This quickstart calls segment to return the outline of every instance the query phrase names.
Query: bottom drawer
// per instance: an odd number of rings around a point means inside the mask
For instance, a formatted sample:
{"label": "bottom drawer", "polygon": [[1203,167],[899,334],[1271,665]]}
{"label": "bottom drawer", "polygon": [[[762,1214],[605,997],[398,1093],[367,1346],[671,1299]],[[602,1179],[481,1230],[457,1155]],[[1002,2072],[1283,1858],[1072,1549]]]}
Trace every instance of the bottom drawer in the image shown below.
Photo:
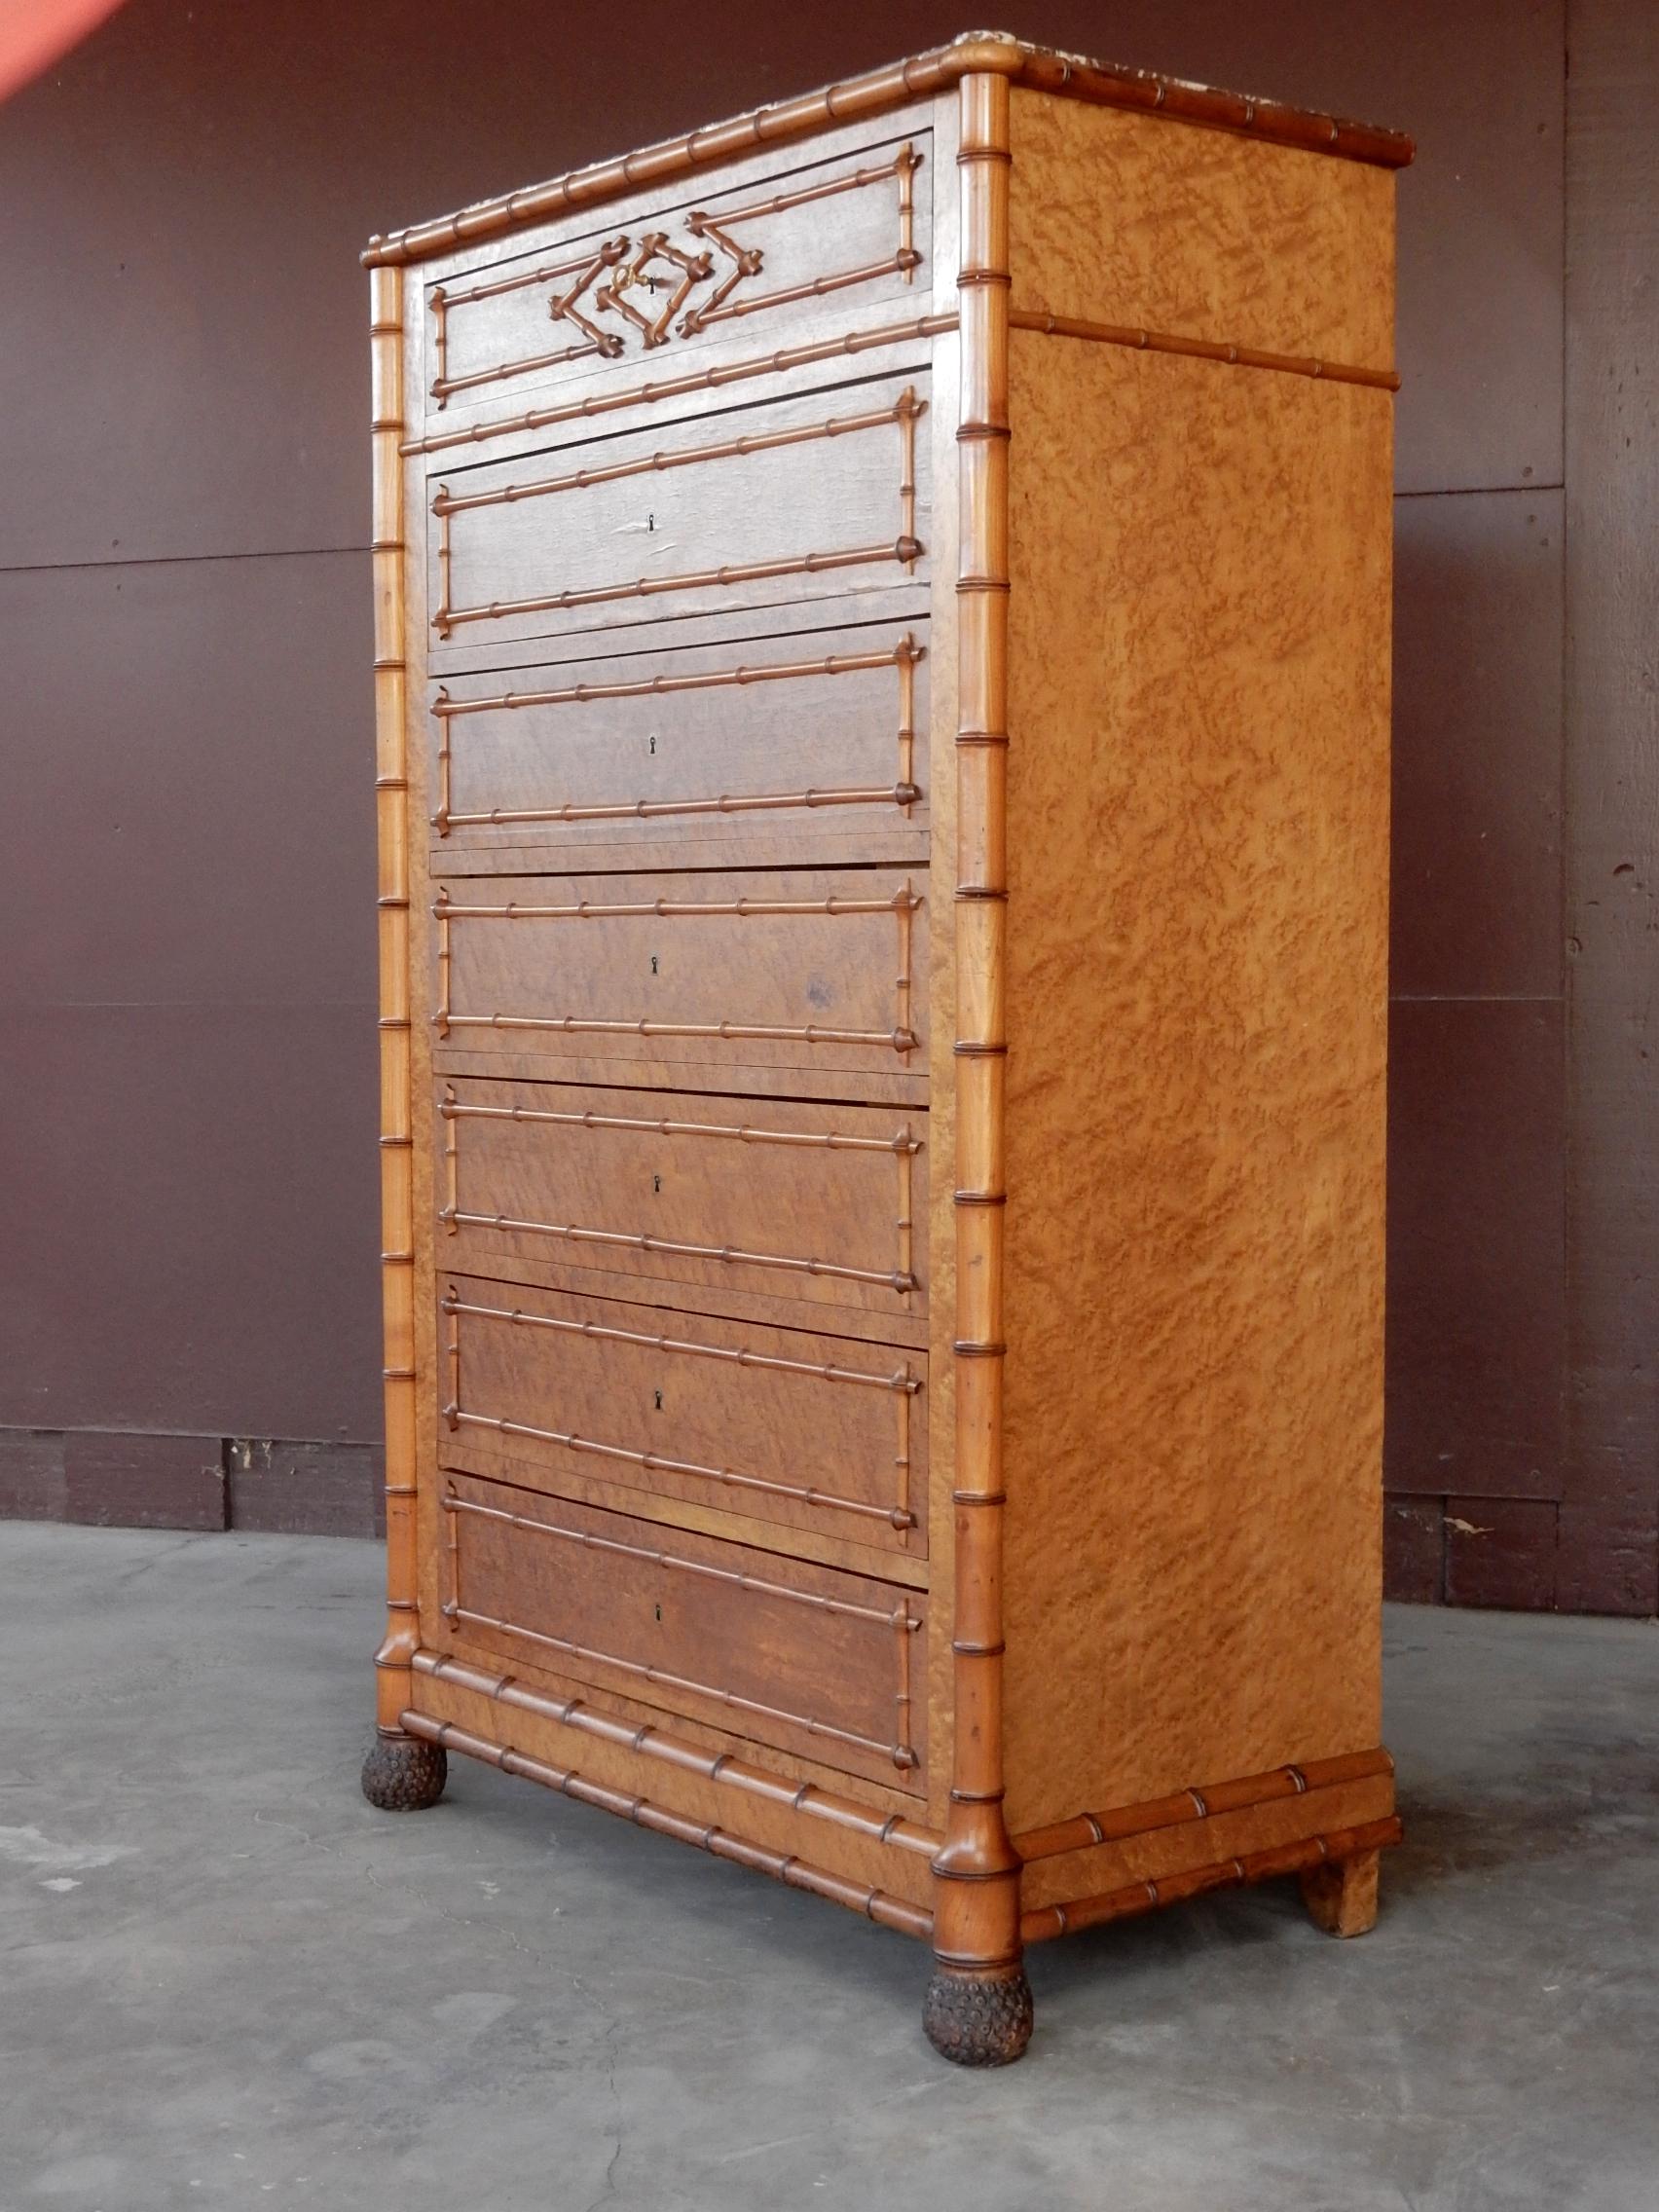
{"label": "bottom drawer", "polygon": [[920,1794],[925,1790],[926,1599],[918,1593],[716,1539],[457,1474],[445,1477],[440,1497],[445,1616],[465,1641],[649,1702],[778,1749]]}

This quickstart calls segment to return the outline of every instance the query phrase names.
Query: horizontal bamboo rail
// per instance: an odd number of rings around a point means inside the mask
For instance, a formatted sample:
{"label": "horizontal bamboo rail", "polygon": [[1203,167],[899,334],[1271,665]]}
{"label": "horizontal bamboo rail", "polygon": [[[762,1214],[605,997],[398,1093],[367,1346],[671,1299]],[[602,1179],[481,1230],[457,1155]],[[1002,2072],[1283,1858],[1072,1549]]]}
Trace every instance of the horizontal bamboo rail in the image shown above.
{"label": "horizontal bamboo rail", "polygon": [[746,686],[755,683],[872,672],[915,662],[925,657],[925,649],[908,635],[891,649],[857,654],[830,655],[804,661],[749,665],[673,675],[660,675],[632,682],[576,685],[524,692],[509,691],[472,699],[454,699],[441,690],[429,709],[435,719],[446,720],[482,713],[566,705],[583,705],[612,700],[662,696],[686,691]]}
{"label": "horizontal bamboo rail", "polygon": [[438,1722],[411,1710],[402,1715],[402,1725],[410,1734],[555,1789],[574,1799],[619,1815],[645,1829],[696,1845],[714,1856],[761,1871],[790,1886],[847,1906],[874,1922],[925,1939],[932,1930],[932,1915],[871,1886],[859,1884],[815,1866],[793,1855],[775,1852],[723,1829],[674,1813],[644,1798],[608,1788],[571,1770],[557,1768],[505,1746],[498,1745],[449,1722]]}
{"label": "horizontal bamboo rail", "polygon": [[1054,1856],[1250,1808],[1314,1790],[1393,1773],[1393,1762],[1387,1751],[1379,1749],[1290,1765],[1215,1785],[1188,1788],[1164,1797],[1100,1813],[1087,1812],[1015,1837],[1015,1846],[1023,1862]]}
{"label": "horizontal bamboo rail", "polygon": [[632,1463],[646,1471],[677,1474],[710,1481],[721,1487],[786,1499],[817,1509],[878,1520],[900,1531],[916,1528],[916,1516],[906,1510],[856,1499],[812,1486],[787,1484],[731,1468],[682,1460],[657,1452],[641,1451],[506,1419],[489,1416],[453,1404],[444,1411],[452,1426],[473,1426],[505,1436],[549,1443],[578,1453]]}
{"label": "horizontal bamboo rail", "polygon": [[599,392],[495,421],[432,432],[401,441],[401,455],[441,452],[707,391],[717,391],[727,385],[844,357],[854,357],[872,349],[928,339],[958,327],[955,313],[942,313],[775,350],[769,354],[718,365],[675,377]]}
{"label": "horizontal bamboo rail", "polygon": [[769,1254],[733,1246],[717,1247],[640,1234],[602,1230],[571,1224],[555,1224],[501,1214],[490,1214],[446,1204],[436,1215],[445,1227],[490,1228],[500,1233],[542,1235],[575,1242],[587,1242],[669,1257],[703,1259],[735,1266],[743,1265],[806,1273],[810,1276],[866,1282],[908,1295],[920,1286],[912,1269],[866,1270],[824,1261],[815,1257]]}
{"label": "horizontal bamboo rail", "polygon": [[886,1048],[903,1056],[917,1049],[915,1032],[901,1026],[889,1031],[828,1028],[821,1025],[797,1026],[746,1024],[738,1022],[691,1023],[645,1019],[605,1019],[571,1016],[533,1017],[504,1014],[471,1015],[444,1012],[432,1017],[434,1026],[446,1036],[450,1030],[475,1029],[507,1030],[572,1035],[589,1034],[774,1042]]}
{"label": "horizontal bamboo rail", "polygon": [[663,473],[708,461],[747,458],[765,452],[855,434],[888,425],[912,424],[927,407],[908,389],[892,406],[853,416],[830,418],[821,423],[749,434],[672,452],[657,451],[647,456],[522,484],[513,483],[473,494],[453,496],[442,488],[431,500],[431,513],[440,517],[580,490],[646,474]]}
{"label": "horizontal bamboo rail", "polygon": [[1247,1854],[1181,1873],[1129,1885],[1117,1891],[1024,1912],[1019,1933],[1024,1943],[1038,1942],[1119,1919],[1131,1917],[1211,1891],[1307,1871],[1395,1844],[1401,1837],[1399,1818],[1390,1816],[1366,1825]]}
{"label": "horizontal bamboo rail", "polygon": [[624,1343],[672,1355],[693,1356],[747,1369],[787,1373],[820,1381],[866,1386],[910,1395],[920,1391],[922,1382],[905,1368],[892,1373],[878,1373],[758,1353],[743,1348],[718,1346],[662,1335],[477,1304],[448,1293],[439,1303],[442,1313],[501,1320],[512,1324],[578,1336],[595,1341]]}
{"label": "horizontal bamboo rail", "polygon": [[966,76],[993,72],[1018,85],[1101,105],[1121,107],[1387,167],[1406,166],[1415,151],[1408,136],[1373,126],[1056,53],[992,34],[972,33],[957,41],[801,97],[770,105],[657,144],[371,240],[362,257],[366,265],[408,262],[435,256],[522,226],[543,221],[776,144],[891,110],[955,86]]}
{"label": "horizontal bamboo rail", "polygon": [[1055,315],[1046,311],[1010,309],[1010,327],[1043,334],[1285,373],[1310,379],[1358,385],[1395,392],[1401,387],[1398,373],[1309,356],[1292,356],[1220,341],[1210,341],[1134,327]]}
{"label": "horizontal bamboo rail", "polygon": [[496,601],[474,607],[443,608],[433,617],[433,626],[442,637],[463,622],[509,619],[525,613],[560,611],[680,591],[729,587],[745,583],[777,580],[799,575],[817,575],[853,568],[893,563],[909,569],[926,549],[913,535],[902,535],[889,542],[757,563],[726,564],[713,570],[636,579],[612,586],[577,589],[509,601]]}
{"label": "horizontal bamboo rail", "polygon": [[921,897],[907,888],[885,899],[859,900],[833,897],[812,901],[761,900],[745,898],[724,902],[678,902],[658,898],[652,901],[607,903],[583,901],[564,904],[490,903],[455,903],[440,892],[430,910],[438,920],[484,919],[529,920],[606,919],[620,917],[699,918],[911,913],[922,904]]}
{"label": "horizontal bamboo rail", "polygon": [[490,1120],[637,1131],[663,1136],[699,1136],[722,1140],[801,1148],[903,1155],[919,1154],[922,1141],[902,1130],[891,1138],[862,1137],[836,1132],[801,1132],[760,1128],[746,1124],[717,1124],[570,1111],[470,1105],[447,1097],[438,1110],[445,1120]]}
{"label": "horizontal bamboo rail", "polygon": [[479,1695],[508,1710],[523,1711],[772,1804],[782,1806],[927,1859],[938,1849],[939,1834],[906,1815],[884,1815],[811,1782],[797,1783],[742,1760],[729,1751],[713,1752],[653,1723],[634,1724],[598,1710],[580,1698],[561,1699],[534,1689],[509,1674],[490,1675],[463,1662],[424,1648],[414,1653],[413,1671]]}
{"label": "horizontal bamboo rail", "polygon": [[905,809],[923,796],[917,785],[906,783],[879,787],[810,789],[797,792],[662,800],[644,800],[535,808],[495,808],[475,812],[445,810],[431,819],[445,834],[458,828],[522,826],[626,820],[651,820],[686,816],[716,816],[771,811],[882,804]]}

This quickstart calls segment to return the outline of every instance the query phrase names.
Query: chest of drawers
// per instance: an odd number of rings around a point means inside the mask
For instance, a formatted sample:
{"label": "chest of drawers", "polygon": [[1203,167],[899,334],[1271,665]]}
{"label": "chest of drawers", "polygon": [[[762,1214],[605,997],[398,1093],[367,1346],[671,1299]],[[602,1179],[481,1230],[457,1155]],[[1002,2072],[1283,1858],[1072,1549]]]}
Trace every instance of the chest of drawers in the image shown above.
{"label": "chest of drawers", "polygon": [[1379,1852],[1398,1833],[1380,1726],[1380,1491],[1393,169],[1411,149],[1391,134],[980,37],[372,244],[389,1623],[365,1789],[387,1807],[429,1804],[464,1751],[931,1940],[926,2026],[945,2055],[981,2064],[1018,2055],[1031,2028],[1026,1944],[1229,1883],[1298,1873],[1316,1919],[1345,1935],[1371,1924]]}

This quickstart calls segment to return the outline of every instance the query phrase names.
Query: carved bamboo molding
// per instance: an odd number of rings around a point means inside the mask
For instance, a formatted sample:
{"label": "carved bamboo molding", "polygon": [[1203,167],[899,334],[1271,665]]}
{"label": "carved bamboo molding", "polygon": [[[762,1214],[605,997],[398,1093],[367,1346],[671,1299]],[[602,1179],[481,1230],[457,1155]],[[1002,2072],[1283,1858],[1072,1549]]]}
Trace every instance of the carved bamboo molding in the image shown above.
{"label": "carved bamboo molding", "polygon": [[1096,104],[1162,114],[1172,119],[1390,168],[1408,166],[1415,151],[1410,137],[1379,127],[1063,54],[994,34],[975,31],[948,45],[794,99],[765,106],[617,159],[590,166],[537,185],[476,203],[459,213],[374,238],[362,256],[366,266],[420,261],[520,227],[613,200],[638,188],[681,178],[700,168],[822,129],[892,110],[979,75]]}

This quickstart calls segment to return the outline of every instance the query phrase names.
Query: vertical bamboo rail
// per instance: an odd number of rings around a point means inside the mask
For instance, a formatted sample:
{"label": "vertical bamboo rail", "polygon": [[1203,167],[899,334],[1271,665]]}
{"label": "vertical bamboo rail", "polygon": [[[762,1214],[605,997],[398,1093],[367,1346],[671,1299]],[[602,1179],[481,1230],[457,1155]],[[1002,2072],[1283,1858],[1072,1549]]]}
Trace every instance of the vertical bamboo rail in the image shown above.
{"label": "vertical bamboo rail", "polygon": [[956,1108],[955,1566],[953,1769],[944,1841],[936,1859],[935,1967],[924,2011],[927,2033],[943,2055],[969,2065],[1006,2063],[1023,2052],[1033,2024],[1019,1934],[1020,1862],[1005,1827],[1002,1737],[1003,1317],[1007,707],[1009,413],[1008,408],[1010,90],[1006,75],[976,72],[960,81],[960,331],[957,804],[955,1104]]}
{"label": "vertical bamboo rail", "polygon": [[373,388],[373,560],[378,813],[382,1237],[388,1631],[377,1658],[377,1720],[382,1736],[400,1736],[399,1715],[411,1705],[412,1658],[418,1644],[415,1493],[416,1432],[409,852],[402,465],[398,448],[404,430],[402,284],[399,269],[384,266],[370,271]]}

